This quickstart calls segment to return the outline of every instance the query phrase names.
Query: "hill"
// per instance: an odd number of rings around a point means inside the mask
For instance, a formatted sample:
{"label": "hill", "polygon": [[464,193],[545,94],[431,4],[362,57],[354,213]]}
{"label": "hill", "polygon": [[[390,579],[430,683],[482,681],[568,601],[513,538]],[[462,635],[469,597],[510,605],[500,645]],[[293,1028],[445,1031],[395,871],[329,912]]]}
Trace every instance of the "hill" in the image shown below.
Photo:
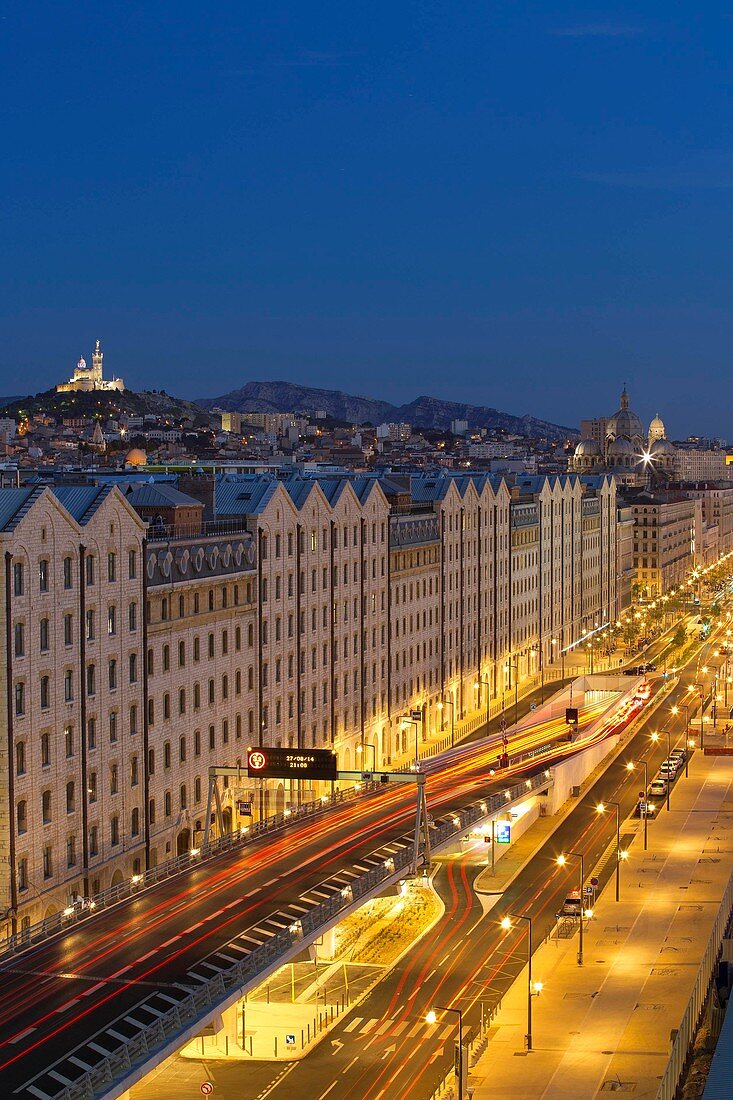
{"label": "hill", "polygon": [[164,391],[105,391],[57,393],[54,389],[33,395],[5,399],[0,408],[0,415],[8,415],[17,418],[45,414],[58,419],[74,416],[112,418],[121,413],[137,416],[153,415],[178,423],[184,420],[190,420],[197,426],[207,426],[210,419],[207,413],[198,405],[186,400],[170,396]]}
{"label": "hill", "polygon": [[281,381],[265,382],[253,381],[238,389],[216,398],[200,398],[196,403],[204,408],[220,407],[229,411],[314,413],[323,409],[328,416],[356,424],[404,421],[417,427],[446,431],[453,419],[465,419],[471,429],[484,428],[526,436],[560,438],[578,436],[577,430],[557,425],[528,415],[518,416],[489,407],[449,401],[424,395],[406,404],[397,406],[382,400],[337,391],[314,388]]}

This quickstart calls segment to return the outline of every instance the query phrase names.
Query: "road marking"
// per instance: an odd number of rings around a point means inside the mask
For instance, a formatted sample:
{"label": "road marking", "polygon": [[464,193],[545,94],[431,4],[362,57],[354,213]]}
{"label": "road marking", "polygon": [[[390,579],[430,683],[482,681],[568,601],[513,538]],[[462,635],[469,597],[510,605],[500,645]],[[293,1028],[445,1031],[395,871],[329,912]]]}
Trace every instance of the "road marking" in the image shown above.
{"label": "road marking", "polygon": [[348,1033],[353,1032],[364,1019],[361,1017],[356,1017],[353,1021],[346,1026],[343,1030]]}
{"label": "road marking", "polygon": [[365,1035],[369,1033],[377,1024],[377,1019],[370,1019],[364,1026],[360,1031],[360,1034]]}
{"label": "road marking", "polygon": [[380,1025],[375,1032],[375,1037],[381,1036],[391,1027],[392,1023],[392,1019],[388,1019]]}
{"label": "road marking", "polygon": [[104,982],[98,982],[85,991],[82,996],[86,997],[92,994],[96,991],[103,987]]}
{"label": "road marking", "polygon": [[153,949],[139,959],[138,962],[142,962],[145,961],[156,953],[154,948]]}
{"label": "road marking", "polygon": [[59,1014],[63,1012],[77,1004],[80,998],[76,998],[71,1001],[66,1003],[56,1010],[56,1013]]}
{"label": "road marking", "polygon": [[21,1041],[37,1029],[35,1026],[31,1026],[8,1041],[11,1045],[17,1043]]}
{"label": "road marking", "polygon": [[397,1024],[393,1032],[394,1037],[399,1037],[408,1025],[408,1021],[403,1021]]}
{"label": "road marking", "polygon": [[414,1025],[412,1029],[407,1033],[407,1039],[411,1039],[415,1037],[423,1027],[423,1022],[421,1021]]}
{"label": "road marking", "polygon": [[436,973],[436,969],[433,969],[425,981],[429,981]]}
{"label": "road marking", "polygon": [[438,966],[442,966],[446,960],[447,959],[449,958],[452,953],[453,952],[449,952],[439,961]]}
{"label": "road marking", "polygon": [[323,1100],[336,1086],[338,1082],[334,1081],[318,1098],[318,1100]]}
{"label": "road marking", "polygon": [[359,1056],[356,1056],[344,1069],[341,1073],[347,1073],[359,1060]]}
{"label": "road marking", "polygon": [[279,881],[278,877],[276,877],[264,883],[260,889],[263,889],[274,884]]}

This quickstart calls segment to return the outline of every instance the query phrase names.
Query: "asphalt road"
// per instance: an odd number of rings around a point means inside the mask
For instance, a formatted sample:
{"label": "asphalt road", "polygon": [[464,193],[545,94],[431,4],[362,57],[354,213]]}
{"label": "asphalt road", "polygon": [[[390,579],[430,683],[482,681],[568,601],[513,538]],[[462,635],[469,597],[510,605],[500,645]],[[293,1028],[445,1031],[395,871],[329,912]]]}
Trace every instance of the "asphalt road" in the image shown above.
{"label": "asphalt road", "polygon": [[[683,673],[680,683],[659,711],[642,723],[623,754],[603,774],[513,882],[492,910],[485,916],[472,887],[479,870],[475,853],[442,860],[435,882],[447,909],[433,930],[339,1023],[306,1059],[286,1064],[213,1062],[198,1068],[199,1079],[212,1079],[222,1100],[253,1100],[258,1097],[356,1100],[363,1097],[420,1100],[430,1097],[452,1061],[458,1021],[455,1013],[438,1013],[438,1022],[431,1026],[424,1019],[431,1006],[440,1005],[461,1010],[465,1034],[477,1028],[482,1014],[499,1001],[526,963],[528,922],[519,919],[508,934],[499,925],[502,916],[517,913],[531,917],[533,951],[551,931],[566,894],[578,884],[578,861],[571,859],[563,869],[555,862],[560,852],[583,852],[587,878],[615,835],[615,812],[611,807],[601,816],[596,809],[599,802],[619,802],[622,851],[630,844],[631,830],[623,824],[633,810],[643,784],[641,768],[631,775],[624,764],[646,760],[650,782],[667,753],[667,732],[654,744],[651,732],[669,729],[672,745],[685,742],[685,715],[671,716],[669,708],[683,699],[694,674]],[[175,1064],[168,1073],[134,1090],[133,1100],[159,1098],[177,1077]],[[601,874],[601,887],[615,872],[615,860],[609,859]],[[188,1062],[188,1078],[194,1096],[196,1075]],[[649,821],[649,847],[653,851],[654,821]],[[642,843],[640,835],[630,854],[638,858]],[[685,780],[682,770],[674,784]]]}
{"label": "asphalt road", "polygon": [[[38,1100],[56,1093],[182,999],[203,980],[228,967],[299,916],[290,906],[302,899],[307,907],[323,899],[314,893],[325,879],[358,865],[374,851],[410,829],[414,812],[414,788],[391,786],[382,791],[326,811],[323,816],[219,858],[158,886],[45,944],[0,964],[3,998],[0,1007],[0,1072],[6,1091]],[[532,774],[539,766],[513,767],[490,779],[488,768],[496,762],[496,744],[481,742],[457,749],[451,757],[429,762],[428,801],[434,819],[505,786],[519,774]],[[578,751],[565,743],[561,752]],[[543,769],[553,757],[542,757]]]}

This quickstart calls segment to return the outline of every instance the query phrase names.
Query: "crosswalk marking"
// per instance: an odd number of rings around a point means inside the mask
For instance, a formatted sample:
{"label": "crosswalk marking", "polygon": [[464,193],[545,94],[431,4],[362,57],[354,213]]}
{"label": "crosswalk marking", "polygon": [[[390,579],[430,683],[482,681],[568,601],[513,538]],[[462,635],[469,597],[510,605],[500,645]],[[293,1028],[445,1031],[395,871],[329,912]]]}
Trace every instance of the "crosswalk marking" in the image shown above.
{"label": "crosswalk marking", "polygon": [[406,1029],[408,1025],[408,1021],[402,1021],[401,1023],[397,1024],[394,1030],[393,1035],[396,1037],[400,1036],[402,1032]]}
{"label": "crosswalk marking", "polygon": [[414,1038],[423,1027],[423,1023],[424,1022],[420,1021],[413,1026],[411,1030],[407,1034],[407,1038],[410,1039]]}
{"label": "crosswalk marking", "polygon": [[370,1019],[360,1030],[360,1034],[364,1035],[368,1034],[377,1024],[379,1022],[375,1019]]}
{"label": "crosswalk marking", "polygon": [[357,1017],[347,1025],[344,1029],[345,1032],[350,1033],[354,1031],[361,1022],[362,1024],[363,1018],[361,1017]]}

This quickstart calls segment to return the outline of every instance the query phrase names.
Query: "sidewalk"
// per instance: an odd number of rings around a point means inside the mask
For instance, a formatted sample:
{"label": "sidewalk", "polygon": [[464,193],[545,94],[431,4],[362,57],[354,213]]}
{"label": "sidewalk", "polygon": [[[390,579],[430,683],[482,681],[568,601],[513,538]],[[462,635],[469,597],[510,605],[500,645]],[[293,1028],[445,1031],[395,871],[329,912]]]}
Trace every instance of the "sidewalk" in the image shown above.
{"label": "sidewalk", "polygon": [[[543,983],[543,991],[533,1004],[533,1052],[525,1050],[527,999],[526,968],[507,994],[489,1032],[489,1047],[469,1076],[476,1100],[592,1098],[602,1091],[621,1091],[654,1098],[668,1059],[671,1032],[679,1026],[730,874],[733,849],[733,770],[727,760],[706,757],[697,752],[691,762],[689,780],[682,776],[673,789],[670,814],[663,811],[649,827],[649,852],[643,852],[640,828],[621,872],[621,901],[614,902],[614,876],[596,903],[594,918],[586,925],[583,969],[577,967],[577,933],[568,940],[551,939],[534,953],[532,979]],[[622,830],[627,834],[633,823],[625,822]]]}

